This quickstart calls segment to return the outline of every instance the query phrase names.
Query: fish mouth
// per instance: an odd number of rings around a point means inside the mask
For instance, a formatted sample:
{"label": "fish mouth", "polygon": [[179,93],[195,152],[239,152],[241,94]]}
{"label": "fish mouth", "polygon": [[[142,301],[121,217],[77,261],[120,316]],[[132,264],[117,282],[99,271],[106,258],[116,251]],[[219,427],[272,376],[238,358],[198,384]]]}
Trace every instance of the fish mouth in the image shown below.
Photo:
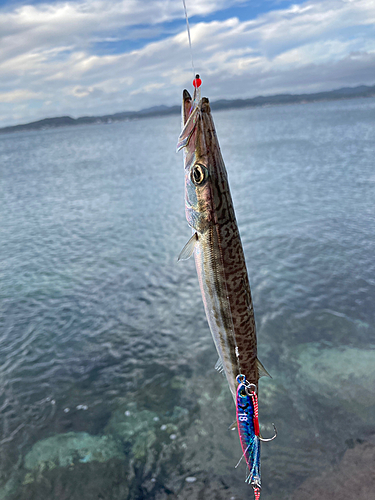
{"label": "fish mouth", "polygon": [[[197,123],[201,122],[203,114],[210,115],[210,106],[208,98],[204,97],[199,100],[200,96],[195,90],[193,99],[188,91],[184,88],[182,103],[182,130],[178,140],[176,150],[177,152],[188,145],[191,137],[196,128]],[[202,125],[200,125],[200,129],[202,129]]]}
{"label": "fish mouth", "polygon": [[184,89],[183,91],[182,106],[182,118],[183,126],[185,125],[193,111],[198,106],[202,112],[210,113],[209,99],[205,97],[201,98],[199,102],[197,96],[197,89],[195,89],[193,98],[190,94],[188,90]]}
{"label": "fish mouth", "polygon": [[200,103],[197,104],[195,100],[193,100],[189,92],[185,89],[183,92],[182,109],[182,130],[180,135],[178,139],[176,150],[177,152],[188,145],[191,137],[196,127],[198,118],[199,118]]}
{"label": "fish mouth", "polygon": [[185,125],[191,113],[193,108],[192,103],[193,101],[191,96],[188,90],[184,89],[183,93],[182,104],[182,117],[183,125]]}

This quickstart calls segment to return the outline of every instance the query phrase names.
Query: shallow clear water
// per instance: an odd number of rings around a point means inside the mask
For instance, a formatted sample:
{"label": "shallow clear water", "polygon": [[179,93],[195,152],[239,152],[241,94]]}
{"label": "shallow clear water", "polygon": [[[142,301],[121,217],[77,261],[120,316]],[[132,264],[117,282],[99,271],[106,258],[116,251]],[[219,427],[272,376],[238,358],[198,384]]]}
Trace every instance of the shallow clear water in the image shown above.
{"label": "shallow clear water", "polygon": [[[0,135],[1,260],[0,265],[0,499],[79,499],[252,498],[251,487],[245,484],[245,466],[233,469],[241,454],[237,433],[227,431],[234,418],[234,406],[224,378],[213,369],[217,357],[204,314],[193,260],[177,263],[177,256],[190,235],[184,214],[182,155],[174,154],[180,123],[178,116],[119,123]],[[272,433],[272,421],[278,427],[278,439],[262,447],[263,499],[289,499],[306,479],[316,477],[326,468],[340,462],[344,452],[359,440],[371,442],[375,435],[375,98],[336,102],[216,112],[214,118],[228,174],[251,281],[258,332],[259,357],[273,377],[260,383],[260,418],[264,436]]]}

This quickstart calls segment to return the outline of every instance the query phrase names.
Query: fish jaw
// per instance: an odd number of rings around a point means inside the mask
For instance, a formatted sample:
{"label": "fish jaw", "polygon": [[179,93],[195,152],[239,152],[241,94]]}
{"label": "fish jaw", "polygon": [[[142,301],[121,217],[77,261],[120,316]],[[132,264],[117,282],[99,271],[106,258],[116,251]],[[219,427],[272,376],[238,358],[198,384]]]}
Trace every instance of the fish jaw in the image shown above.
{"label": "fish jaw", "polygon": [[183,92],[182,113],[182,128],[186,123],[189,117],[193,107],[192,98],[189,92],[188,92],[185,88]]}

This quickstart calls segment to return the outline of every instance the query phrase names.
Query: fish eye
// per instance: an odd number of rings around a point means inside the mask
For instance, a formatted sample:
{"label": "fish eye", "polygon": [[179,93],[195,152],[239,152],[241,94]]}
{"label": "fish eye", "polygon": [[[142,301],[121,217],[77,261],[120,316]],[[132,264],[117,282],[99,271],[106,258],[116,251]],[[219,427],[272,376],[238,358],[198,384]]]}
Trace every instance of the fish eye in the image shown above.
{"label": "fish eye", "polygon": [[192,182],[196,185],[201,185],[206,180],[208,176],[208,172],[206,167],[200,164],[195,164],[192,169],[191,172],[191,178]]}

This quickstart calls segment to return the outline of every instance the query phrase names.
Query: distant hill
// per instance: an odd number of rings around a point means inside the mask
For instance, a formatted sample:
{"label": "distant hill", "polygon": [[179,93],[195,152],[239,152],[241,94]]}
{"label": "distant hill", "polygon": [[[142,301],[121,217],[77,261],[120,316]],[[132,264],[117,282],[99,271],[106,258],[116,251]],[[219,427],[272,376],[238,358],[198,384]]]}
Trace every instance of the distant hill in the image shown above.
{"label": "distant hill", "polygon": [[[261,96],[247,99],[219,100],[211,103],[211,109],[216,110],[261,106],[268,105],[276,105],[346,99],[358,97],[371,97],[375,96],[375,86],[370,86],[362,85],[353,88],[348,87],[335,90],[310,94],[282,94],[271,96]],[[139,111],[128,111],[102,116],[88,116],[75,119],[68,116],[48,118],[25,124],[0,128],[0,133],[4,133],[28,130],[36,130],[66,126],[96,123],[111,123],[117,121],[146,118],[147,117],[171,115],[180,113],[180,106],[169,106],[161,105]]]}

